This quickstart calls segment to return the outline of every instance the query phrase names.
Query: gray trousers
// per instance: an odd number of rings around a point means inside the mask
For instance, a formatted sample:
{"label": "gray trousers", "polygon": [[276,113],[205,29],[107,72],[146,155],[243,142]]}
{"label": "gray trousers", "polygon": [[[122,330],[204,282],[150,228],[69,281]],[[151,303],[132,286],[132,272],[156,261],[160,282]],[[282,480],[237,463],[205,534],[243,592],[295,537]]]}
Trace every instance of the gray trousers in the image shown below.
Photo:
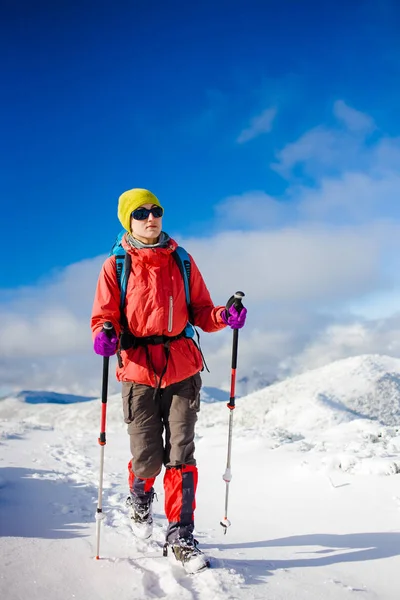
{"label": "gray trousers", "polygon": [[146,479],[156,477],[160,472],[163,464],[167,467],[178,467],[182,465],[196,465],[194,454],[195,447],[194,443],[195,427],[200,404],[201,375],[197,373],[189,378],[161,389],[159,394],[154,399],[154,387],[128,382],[122,382],[122,394],[124,419],[128,426],[132,459],[132,470],[136,477]]}

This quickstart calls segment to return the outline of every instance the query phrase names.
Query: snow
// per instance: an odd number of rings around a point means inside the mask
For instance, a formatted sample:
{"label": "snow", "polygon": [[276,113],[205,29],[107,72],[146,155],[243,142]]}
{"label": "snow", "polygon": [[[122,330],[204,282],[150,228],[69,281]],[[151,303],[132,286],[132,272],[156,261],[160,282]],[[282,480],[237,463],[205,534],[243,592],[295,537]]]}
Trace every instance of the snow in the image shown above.
{"label": "snow", "polygon": [[[2,557],[0,596],[4,600],[103,599],[133,600],[156,598],[191,600],[225,599],[334,600],[359,597],[368,600],[399,600],[400,586],[397,575],[400,568],[400,428],[400,359],[376,355],[366,355],[339,361],[237,399],[233,421],[232,480],[229,486],[229,527],[225,536],[220,523],[223,517],[226,485],[222,478],[226,465],[229,411],[222,391],[207,389],[199,418],[196,442],[199,476],[196,516],[196,535],[201,547],[212,559],[212,568],[197,575],[187,575],[182,567],[161,555],[166,523],[163,511],[162,473],[156,482],[155,531],[152,542],[137,540],[132,536],[124,503],[127,493],[126,468],[129,457],[129,443],[119,394],[108,397],[103,506],[106,517],[101,525],[100,560],[95,561],[95,511],[97,504],[100,450],[97,443],[100,421],[100,399],[66,397],[61,399],[46,393],[37,395],[26,392],[0,400],[0,553]],[[28,399],[43,398],[35,404]]]}

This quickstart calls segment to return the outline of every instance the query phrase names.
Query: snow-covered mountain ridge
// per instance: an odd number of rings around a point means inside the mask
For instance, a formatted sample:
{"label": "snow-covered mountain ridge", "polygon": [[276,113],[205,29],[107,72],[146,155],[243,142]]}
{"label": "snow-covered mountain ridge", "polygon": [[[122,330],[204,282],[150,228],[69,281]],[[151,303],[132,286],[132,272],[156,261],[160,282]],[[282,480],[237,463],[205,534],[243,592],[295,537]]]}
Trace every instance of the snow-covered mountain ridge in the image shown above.
{"label": "snow-covered mountain ridge", "polygon": [[[272,385],[236,400],[235,423],[240,427],[254,429],[288,428],[302,435],[320,430],[326,430],[336,425],[359,419],[370,419],[384,426],[396,427],[400,420],[400,359],[381,355],[364,355],[340,360]],[[208,406],[207,419],[215,424],[224,419],[223,408],[219,405]]]}
{"label": "snow-covered mountain ridge", "polygon": [[[362,419],[376,422],[378,426],[397,427],[400,421],[400,359],[382,355],[363,355],[340,360],[271,385],[245,396],[236,399],[235,428],[268,431],[275,429],[286,429],[302,436],[328,430],[339,425]],[[76,414],[69,405],[78,403],[80,413],[86,418],[92,416],[96,425],[99,410],[98,399],[55,394],[54,392],[28,392],[24,391],[4,399],[0,403],[0,417],[9,417],[16,412],[25,419],[29,419],[40,413],[41,422],[49,416],[49,425],[55,413],[54,408],[48,405],[55,402],[64,419],[68,420],[68,413]],[[200,414],[200,424],[206,427],[226,424],[226,401],[229,394],[213,388],[203,388],[202,393],[202,408]],[[119,393],[109,396],[108,409],[108,424],[121,425],[121,402]]]}

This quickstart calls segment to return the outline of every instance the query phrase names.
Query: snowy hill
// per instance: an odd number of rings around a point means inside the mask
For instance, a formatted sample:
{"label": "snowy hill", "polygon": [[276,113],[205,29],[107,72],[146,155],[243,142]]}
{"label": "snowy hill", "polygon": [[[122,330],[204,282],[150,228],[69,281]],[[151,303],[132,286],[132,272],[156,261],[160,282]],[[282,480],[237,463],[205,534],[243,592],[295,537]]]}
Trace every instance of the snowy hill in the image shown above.
{"label": "snowy hill", "polygon": [[[372,472],[389,475],[400,473],[400,461],[397,456],[400,451],[400,359],[378,355],[364,355],[341,360],[267,387],[245,397],[237,399],[234,419],[236,431],[245,437],[262,436],[271,449],[290,444],[295,445],[295,449],[304,452],[315,450],[323,454],[321,460],[323,465],[351,472]],[[202,414],[200,420],[204,427],[223,425],[227,417],[222,405],[211,405]]]}
{"label": "snowy hill", "polygon": [[50,392],[34,394],[24,392],[0,401],[0,553],[5,556],[0,583],[0,598],[11,599],[54,600],[52,598],[142,600],[161,598],[172,600],[248,600],[270,598],[277,600],[340,600],[362,594],[364,600],[399,600],[400,591],[397,574],[400,568],[400,535],[397,531],[400,517],[399,477],[382,476],[400,473],[399,399],[400,359],[369,355],[338,361],[237,399],[233,423],[232,470],[228,515],[232,525],[225,536],[220,525],[225,499],[225,484],[222,479],[226,464],[229,411],[216,389],[204,389],[196,440],[199,480],[196,516],[196,536],[202,548],[211,556],[213,568],[194,577],[186,575],[182,568],[162,557],[161,547],[166,526],[163,510],[164,495],[161,475],[156,482],[158,500],[155,505],[156,529],[152,543],[133,539],[124,505],[127,492],[126,465],[130,453],[119,393],[109,397],[107,412],[107,444],[105,449],[104,508],[107,519],[102,525],[101,561],[94,561],[95,523],[99,469],[99,449],[100,399],[62,402]]}
{"label": "snowy hill", "polygon": [[[357,419],[366,419],[375,420],[385,426],[397,426],[400,421],[400,359],[377,355],[365,355],[341,360],[267,387],[237,400],[235,418],[237,425],[246,428],[257,429],[286,428],[301,434],[328,429],[335,425]],[[215,424],[224,418],[220,407],[211,407],[206,416]]]}

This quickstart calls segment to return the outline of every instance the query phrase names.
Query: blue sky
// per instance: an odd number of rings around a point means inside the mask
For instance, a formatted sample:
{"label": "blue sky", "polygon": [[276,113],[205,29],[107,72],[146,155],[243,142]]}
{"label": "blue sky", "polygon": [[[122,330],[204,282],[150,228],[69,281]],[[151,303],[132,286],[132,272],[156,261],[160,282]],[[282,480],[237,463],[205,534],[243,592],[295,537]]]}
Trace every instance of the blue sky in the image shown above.
{"label": "blue sky", "polygon": [[[4,248],[12,248],[13,259],[2,262],[0,287],[9,288],[33,283],[53,270],[107,251],[118,228],[116,205],[118,194],[131,187],[148,187],[156,193],[166,207],[165,229],[180,234],[202,236],[223,225],[214,221],[214,207],[225,198],[258,189],[285,201],[286,179],[269,167],[278,151],[317,123],[332,121],[332,104],[339,98],[378,119],[381,127],[399,135],[399,29],[400,7],[394,2],[255,1],[153,2],[63,2],[4,2],[0,28],[0,48],[3,57],[1,107],[1,185],[2,205],[1,234]],[[239,137],[263,111],[276,111],[268,134]]]}
{"label": "blue sky", "polygon": [[[0,389],[41,389],[91,395],[98,393],[99,359],[93,352],[89,320],[98,271],[120,228],[116,215],[118,195],[132,187],[147,187],[157,194],[165,208],[164,228],[191,253],[201,269],[215,304],[222,304],[238,289],[245,291],[248,320],[241,339],[241,375],[250,377],[255,369],[270,381],[349,356],[372,353],[400,356],[400,41],[400,5],[394,0],[313,1],[127,2],[19,2],[3,1],[0,22],[0,50],[3,57],[0,103],[2,217],[0,223],[2,244],[6,252],[0,273]],[[206,385],[229,385],[230,331],[202,337],[202,344],[211,373],[203,374]]]}

